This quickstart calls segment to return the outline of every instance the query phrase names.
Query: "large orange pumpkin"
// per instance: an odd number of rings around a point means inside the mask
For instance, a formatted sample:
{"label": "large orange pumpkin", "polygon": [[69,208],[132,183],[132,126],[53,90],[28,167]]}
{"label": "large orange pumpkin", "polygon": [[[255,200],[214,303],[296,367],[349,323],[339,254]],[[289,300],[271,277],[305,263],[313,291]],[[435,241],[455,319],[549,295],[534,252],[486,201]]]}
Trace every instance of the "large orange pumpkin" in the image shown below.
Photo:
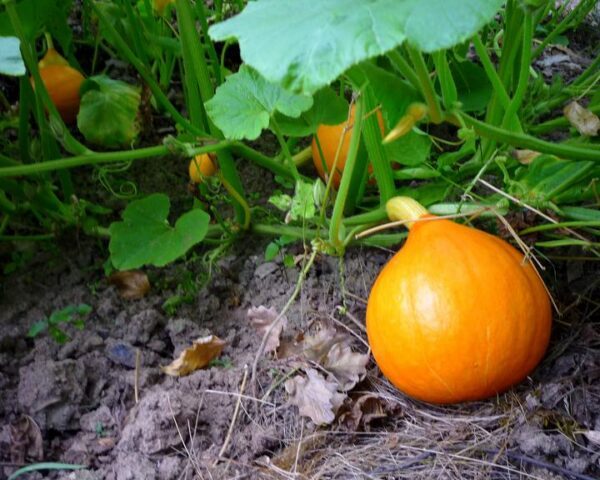
{"label": "large orange pumpkin", "polygon": [[[337,125],[320,125],[316,132],[327,169],[328,173],[332,171],[334,164],[340,140],[344,136],[341,146],[338,160],[332,182],[334,187],[338,188],[341,180],[341,174],[345,165],[350,143],[352,132],[352,127],[344,134],[344,130],[347,125],[352,125],[354,121],[355,107],[352,106],[348,121]],[[326,182],[325,168],[323,168],[323,162],[314,136],[311,145],[314,165],[320,177]],[[377,110],[378,121],[383,136],[384,133],[384,124],[381,112]]]}
{"label": "large orange pumpkin", "polygon": [[70,66],[66,60],[53,49],[49,48],[45,56],[39,63],[39,73],[51,99],[56,107],[64,122],[68,124],[74,122],[78,113],[80,104],[80,88],[85,78],[80,72]]}
{"label": "large orange pumpkin", "polygon": [[[384,375],[397,387],[410,396],[427,402],[444,404],[483,399],[504,391],[525,378],[539,363],[548,345],[551,327],[551,308],[548,293],[533,266],[521,253],[504,241],[485,232],[446,220],[438,220],[432,219],[412,223],[406,243],[381,271],[370,293],[367,310],[367,334],[374,357]],[[388,213],[392,219],[415,219],[428,213],[415,202],[398,197],[388,202]]]}

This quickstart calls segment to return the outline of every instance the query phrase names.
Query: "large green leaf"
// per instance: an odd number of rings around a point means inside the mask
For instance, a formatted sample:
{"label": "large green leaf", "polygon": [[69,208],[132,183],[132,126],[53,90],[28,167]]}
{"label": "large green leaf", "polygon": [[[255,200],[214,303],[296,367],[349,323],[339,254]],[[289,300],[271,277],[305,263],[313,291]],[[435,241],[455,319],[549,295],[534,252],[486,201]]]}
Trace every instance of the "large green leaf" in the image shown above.
{"label": "large green leaf", "polygon": [[88,142],[110,148],[128,147],[138,134],[137,114],[140,101],[140,89],[118,80],[114,80],[102,75],[88,78],[84,83],[81,90],[83,94],[81,100],[80,108],[77,118],[77,126]]}
{"label": "large green leaf", "polygon": [[20,76],[25,74],[26,72],[25,66],[20,51],[20,42],[18,38],[14,37],[0,37],[0,74],[15,76]]}
{"label": "large green leaf", "polygon": [[329,84],[351,66],[371,57],[385,53],[408,40],[422,51],[429,52],[451,47],[470,37],[490,20],[504,2],[502,0],[267,0],[249,2],[241,14],[211,27],[209,33],[213,40],[237,39],[240,44],[242,59],[269,80],[296,91],[312,93]]}
{"label": "large green leaf", "polygon": [[254,140],[259,136],[263,129],[268,127],[272,116],[278,111],[287,116],[297,118],[302,112],[311,108],[313,101],[311,96],[295,94],[285,90],[279,86],[268,82],[256,71],[243,64],[238,72],[227,77],[226,82],[218,88],[215,95],[205,104],[207,113],[216,126],[221,130],[227,139],[237,140],[242,139]]}
{"label": "large green leaf", "polygon": [[386,154],[390,161],[409,166],[414,166],[422,164],[428,159],[432,143],[428,136],[423,134],[419,134],[411,130],[409,133],[401,137],[389,144],[385,145]]}
{"label": "large green leaf", "polygon": [[459,101],[462,103],[462,110],[467,112],[472,111],[480,111],[485,109],[492,94],[492,86],[490,81],[483,68],[469,61],[453,63],[451,67],[452,73],[456,83],[458,96]]}
{"label": "large green leaf", "polygon": [[314,96],[314,102],[312,107],[308,110],[304,112],[297,118],[288,117],[278,113],[274,116],[281,130],[284,135],[299,137],[309,135],[315,133],[319,125],[336,125],[345,121],[348,115],[348,102],[343,98],[338,96],[331,88],[327,87],[318,91]]}
{"label": "large green leaf", "polygon": [[167,219],[170,208],[169,198],[163,194],[154,194],[142,199],[131,202],[122,214],[123,221],[112,223],[110,227],[111,240],[109,246],[112,264],[119,270],[126,270],[138,268],[144,265],[164,266],[186,253],[192,246],[200,242],[206,235],[210,218],[207,213],[199,209],[191,210],[180,217],[174,227],[170,225]]}

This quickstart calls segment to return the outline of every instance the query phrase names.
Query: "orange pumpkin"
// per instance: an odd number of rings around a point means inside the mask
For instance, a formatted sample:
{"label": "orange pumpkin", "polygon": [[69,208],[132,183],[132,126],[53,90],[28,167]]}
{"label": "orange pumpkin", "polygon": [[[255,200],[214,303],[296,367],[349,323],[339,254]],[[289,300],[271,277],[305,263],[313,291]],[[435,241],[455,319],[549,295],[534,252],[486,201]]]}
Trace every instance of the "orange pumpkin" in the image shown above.
{"label": "orange pumpkin", "polygon": [[209,177],[215,174],[217,168],[214,162],[209,154],[199,154],[193,158],[190,162],[189,167],[189,174],[191,182],[198,184],[202,182],[205,177]]}
{"label": "orange pumpkin", "polygon": [[[544,285],[531,263],[520,252],[499,238],[479,230],[431,216],[434,220],[426,220],[412,223],[406,243],[381,271],[370,293],[367,310],[367,332],[373,355],[383,374],[399,389],[414,398],[433,403],[445,404],[484,399],[504,391],[525,378],[542,359],[549,341],[552,315],[549,297]],[[411,199],[398,197],[388,201],[388,215],[394,220],[414,220],[427,214],[426,210]]]}
{"label": "orange pumpkin", "polygon": [[[74,122],[79,111],[80,99],[80,88],[85,78],[80,72],[68,65],[68,62],[52,48],[49,48],[45,56],[39,63],[39,69],[40,75],[51,99],[65,123],[69,124]],[[32,86],[34,84],[33,79],[31,79]]]}
{"label": "orange pumpkin", "polygon": [[[328,174],[333,169],[337,151],[342,135],[344,135],[333,179],[333,186],[338,189],[341,179],[341,174],[345,165],[350,143],[352,132],[352,127],[344,134],[344,130],[347,124],[352,125],[354,120],[355,108],[353,105],[351,111],[348,121],[337,125],[320,125],[317,130],[316,134],[323,154]],[[314,136],[311,144],[314,165],[320,177],[326,182],[326,176],[318,146]],[[384,125],[383,118],[379,109],[377,112],[378,120],[382,135],[384,134]]]}

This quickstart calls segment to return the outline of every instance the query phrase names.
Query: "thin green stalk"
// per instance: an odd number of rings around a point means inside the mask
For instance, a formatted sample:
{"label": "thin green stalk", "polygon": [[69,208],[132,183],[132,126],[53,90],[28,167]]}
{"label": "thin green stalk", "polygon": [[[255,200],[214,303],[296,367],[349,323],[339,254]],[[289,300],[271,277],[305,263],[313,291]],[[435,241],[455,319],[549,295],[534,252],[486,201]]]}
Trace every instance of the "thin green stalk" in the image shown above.
{"label": "thin green stalk", "polygon": [[387,53],[387,55],[390,60],[392,64],[406,79],[414,88],[420,91],[421,89],[421,84],[417,75],[414,70],[399,51],[396,49]]}
{"label": "thin green stalk", "polygon": [[31,161],[30,150],[29,150],[31,142],[31,131],[29,121],[32,106],[31,103],[34,94],[29,81],[26,76],[19,77],[19,125],[18,142],[20,159],[24,163],[30,163]]}
{"label": "thin green stalk", "polygon": [[600,227],[600,221],[564,221],[566,222],[553,223],[545,224],[527,228],[519,232],[519,234],[526,234],[543,231],[553,230],[565,228],[580,227],[584,228],[587,227]]}
{"label": "thin green stalk", "polygon": [[198,102],[194,105],[188,105],[190,109],[194,108],[197,111],[196,116],[196,123],[202,123],[203,129],[213,133],[208,125],[208,121],[204,107],[204,102],[208,101],[213,95],[213,86],[205,62],[205,51],[203,43],[199,40],[199,35],[196,29],[194,13],[188,0],[177,0],[176,5],[177,17],[184,62],[184,69],[186,82],[191,101]]}
{"label": "thin green stalk", "polygon": [[250,208],[248,204],[245,200],[232,186],[223,176],[222,174],[218,174],[223,185],[228,192],[234,200],[236,202],[243,208],[244,212],[243,222],[241,226],[243,230],[247,230],[249,228],[251,217],[251,213]]}
{"label": "thin green stalk", "polygon": [[196,16],[199,20],[207,50],[214,72],[215,81],[216,85],[220,85],[223,80],[218,56],[215,48],[208,34],[208,23],[205,10],[205,2],[198,1],[195,3],[196,7]]}
{"label": "thin green stalk", "polygon": [[428,69],[422,54],[412,46],[407,46],[407,51],[412,62],[419,80],[420,89],[424,95],[426,101],[429,108],[429,118],[433,123],[438,124],[442,122],[443,118],[439,100],[434,88]]}
{"label": "thin green stalk", "polygon": [[[381,131],[377,115],[371,115],[365,118],[363,132],[364,142],[377,184],[380,191],[380,199],[381,205],[385,205],[386,202],[394,196],[395,192],[394,177],[393,172],[382,143],[382,138]],[[366,112],[372,112],[378,107],[376,98],[371,88],[365,87],[363,91]]]}
{"label": "thin green stalk", "polygon": [[[176,0],[176,7],[178,15],[180,32],[182,38],[182,42],[187,42],[195,75],[203,102],[204,103],[211,99],[214,94],[214,87],[211,81],[208,67],[204,53],[204,47],[201,43],[195,27],[193,11],[190,4],[189,0]],[[227,150],[222,150],[218,152],[219,165],[223,176],[241,197],[244,198],[244,190],[231,153]],[[238,222],[242,224],[246,222],[246,211],[243,205],[236,201],[234,207]],[[208,130],[214,138],[223,139],[222,132],[213,124],[211,120],[207,117]]]}
{"label": "thin green stalk", "polygon": [[485,46],[477,33],[472,39],[474,45],[485,72],[489,79],[500,104],[504,109],[508,108],[510,102],[510,98],[506,91],[502,82],[488,54]]}
{"label": "thin green stalk", "polygon": [[533,37],[533,30],[532,13],[530,9],[526,9],[524,15],[523,30],[522,49],[519,74],[516,89],[508,107],[505,112],[503,117],[502,126],[506,129],[510,124],[511,130],[522,131],[517,115],[517,113],[523,101],[528,84],[531,60],[531,48]]}
{"label": "thin green stalk", "polygon": [[318,231],[306,228],[283,225],[261,224],[255,224],[253,223],[250,228],[251,231],[256,234],[273,236],[287,236],[302,240],[311,240],[320,236]]}
{"label": "thin green stalk", "polygon": [[448,63],[446,50],[442,50],[431,54],[434,62],[441,88],[444,105],[446,109],[451,109],[456,103],[458,99],[457,88]]}
{"label": "thin green stalk", "polygon": [[150,89],[156,100],[172,117],[179,124],[193,134],[200,136],[208,136],[207,132],[203,131],[192,124],[189,120],[182,116],[166,96],[144,63],[134,54],[125,41],[107,18],[94,2],[90,2],[92,8],[109,33],[111,38],[115,43],[115,45],[122,53],[125,58],[138,72]]}
{"label": "thin green stalk", "polygon": [[[106,152],[101,152],[89,155],[84,155],[39,163],[0,168],[0,178],[34,175],[46,172],[66,169],[89,165],[118,162],[126,162],[140,159],[163,156],[168,154],[172,151],[166,146],[161,145],[159,146],[142,148],[128,151]],[[216,152],[230,147],[232,142],[224,141],[223,142],[190,149],[190,154],[193,156],[203,153]]]}
{"label": "thin green stalk", "polygon": [[284,137],[282,132],[275,118],[271,118],[270,125],[272,130],[275,135],[282,150],[286,163],[293,175],[296,180],[300,178],[297,168]]}
{"label": "thin green stalk", "polygon": [[231,144],[232,152],[255,163],[260,166],[269,170],[276,174],[287,178],[294,179],[294,175],[292,171],[284,165],[240,142],[235,142]]}
{"label": "thin green stalk", "polygon": [[[533,134],[544,134],[555,130],[560,128],[567,127],[571,125],[568,119],[563,116],[561,116],[533,126],[529,128],[529,132]],[[588,108],[589,112],[596,114],[600,114],[600,104]]]}
{"label": "thin green stalk", "polygon": [[360,140],[362,135],[363,119],[365,109],[363,96],[360,95],[355,105],[354,119],[348,152],[336,200],[334,204],[329,231],[329,240],[332,246],[339,251],[343,248],[343,238],[341,238],[340,231],[345,205],[345,201],[349,190],[352,174],[356,161]]}
{"label": "thin green stalk", "polygon": [[55,238],[55,234],[41,234],[39,235],[0,235],[0,241],[42,241],[51,240]]}
{"label": "thin green stalk", "polygon": [[[458,114],[467,126],[473,127],[478,134],[495,142],[501,142],[516,147],[530,149],[542,153],[546,153],[565,158],[580,160],[585,160],[600,161],[600,151],[577,147],[564,144],[557,144],[538,139],[529,135],[513,132],[500,128],[494,126],[478,120],[464,113]],[[460,122],[454,122],[453,123],[460,124]],[[452,120],[451,116],[448,120]]]}

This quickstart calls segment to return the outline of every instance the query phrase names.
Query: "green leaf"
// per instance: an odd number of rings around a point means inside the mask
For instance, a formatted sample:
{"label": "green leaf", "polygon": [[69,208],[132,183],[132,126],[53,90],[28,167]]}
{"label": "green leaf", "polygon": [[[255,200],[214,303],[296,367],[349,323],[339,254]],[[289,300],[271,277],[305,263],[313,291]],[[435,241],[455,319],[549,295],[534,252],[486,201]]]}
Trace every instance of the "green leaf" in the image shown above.
{"label": "green leaf", "polygon": [[46,320],[40,320],[42,321],[35,322],[30,328],[27,334],[27,337],[32,338],[36,337],[37,336],[43,332],[48,328],[48,321]]}
{"label": "green leaf", "polygon": [[370,62],[366,62],[348,71],[348,75],[357,88],[368,82],[377,100],[381,105],[385,123],[391,130],[406,113],[408,106],[412,103],[421,100],[419,93],[412,86],[396,75],[387,71],[382,68],[377,66]]}
{"label": "green leaf", "polygon": [[574,206],[561,206],[560,210],[567,218],[575,220],[590,221],[600,221],[600,210],[582,207]]}
{"label": "green leaf", "polygon": [[[70,51],[72,40],[72,32],[68,25],[68,19],[73,1],[71,0],[23,0],[15,4],[16,10],[22,25],[25,36],[29,40],[35,40],[37,36],[46,31],[57,40],[65,53]],[[7,14],[0,5],[0,35],[9,36],[14,36],[16,35]]]}
{"label": "green leaf", "polygon": [[284,135],[298,137],[307,136],[313,134],[320,125],[336,125],[345,121],[348,115],[348,103],[344,98],[340,97],[330,88],[326,87],[315,93],[313,100],[313,106],[308,110],[304,112],[297,118],[291,118],[278,113],[275,114],[276,121]]}
{"label": "green leaf", "polygon": [[50,335],[57,343],[62,344],[63,344],[70,340],[70,338],[67,334],[57,327],[50,325],[48,331]]}
{"label": "green leaf", "polygon": [[414,187],[402,187],[397,190],[397,194],[409,196],[416,200],[427,208],[428,206],[446,199],[452,187],[445,181],[434,182],[425,184],[416,188]]}
{"label": "green leaf", "polygon": [[285,90],[279,86],[268,82],[259,73],[243,64],[239,71],[235,74],[228,76],[224,84],[218,88],[214,97],[205,103],[207,113],[216,126],[221,130],[227,139],[237,140],[244,139],[255,140],[263,130],[268,127],[272,117],[277,111],[289,117],[297,118],[303,112],[311,108],[313,101],[311,97],[306,95],[298,95]]}
{"label": "green leaf", "polygon": [[3,74],[13,76],[20,76],[25,74],[26,72],[25,66],[20,51],[20,42],[18,38],[14,37],[0,37],[0,74]]}
{"label": "green leaf", "polygon": [[295,192],[290,209],[290,217],[292,220],[305,219],[309,219],[315,216],[316,212],[315,201],[313,193],[313,182],[307,182],[299,179],[296,183]]}
{"label": "green leaf", "polygon": [[413,130],[389,144],[385,145],[385,150],[390,161],[409,166],[416,166],[422,164],[428,159],[432,143],[427,135],[417,133]]}
{"label": "green leaf", "polygon": [[588,177],[593,176],[594,161],[568,161],[559,159],[551,155],[539,155],[529,166],[523,167],[518,171],[515,180],[510,183],[509,192],[526,202],[535,205],[540,205],[548,201],[557,202],[557,197],[574,185],[583,181],[586,186],[589,182]]}
{"label": "green leaf", "polygon": [[270,261],[272,260],[276,257],[280,250],[280,246],[275,242],[270,242],[267,246],[265,252],[265,259],[266,261]]}
{"label": "green leaf", "polygon": [[329,84],[351,66],[369,58],[380,55],[400,45],[407,40],[422,51],[430,52],[451,47],[469,38],[491,19],[504,2],[499,0],[364,0],[359,2],[354,0],[263,0],[256,2],[249,2],[242,13],[210,28],[209,33],[213,40],[224,40],[235,38],[239,41],[242,59],[261,73],[267,79],[297,92],[312,93]]}
{"label": "green leaf", "polygon": [[80,108],[77,118],[77,126],[88,142],[108,148],[117,148],[129,146],[138,134],[137,114],[140,101],[140,89],[118,80],[114,80],[104,75],[100,75],[86,79],[81,88],[82,94]]}
{"label": "green leaf", "polygon": [[148,264],[161,267],[173,261],[183,255],[193,246],[201,241],[206,235],[210,218],[207,213],[199,209],[195,209],[184,214],[177,221],[174,227],[169,224],[167,218],[170,207],[169,198],[163,194],[154,194],[142,199],[131,202],[122,214],[123,221],[112,223],[110,227],[111,240],[109,246],[112,264],[119,270],[127,270],[141,267]]}
{"label": "green leaf", "polygon": [[458,99],[462,104],[462,110],[466,112],[475,111],[480,111],[486,108],[492,94],[492,85],[483,68],[469,61],[463,62],[454,62],[451,66],[452,75],[456,84],[458,95]]}
{"label": "green leaf", "polygon": [[276,190],[275,194],[269,197],[268,202],[273,205],[278,209],[282,211],[288,211],[291,206],[292,202],[292,197],[289,195]]}

